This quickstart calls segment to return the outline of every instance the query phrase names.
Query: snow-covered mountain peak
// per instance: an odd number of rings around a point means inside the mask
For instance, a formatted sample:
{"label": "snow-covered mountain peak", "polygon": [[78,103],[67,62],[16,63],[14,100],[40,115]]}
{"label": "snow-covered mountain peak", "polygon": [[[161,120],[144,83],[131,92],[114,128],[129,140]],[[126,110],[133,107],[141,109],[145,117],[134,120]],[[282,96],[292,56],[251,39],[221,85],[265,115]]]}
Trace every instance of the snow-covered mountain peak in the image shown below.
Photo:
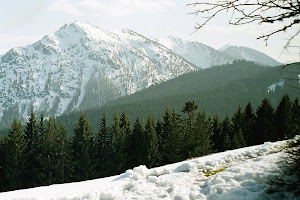
{"label": "snow-covered mountain peak", "polygon": [[20,112],[25,120],[32,106],[36,113],[42,112],[46,115],[56,116],[74,110],[88,108],[102,105],[108,101],[118,97],[134,93],[153,84],[159,83],[196,69],[181,57],[155,41],[129,30],[117,31],[106,31],[84,22],[74,22],[63,26],[53,34],[47,35],[40,40],[31,45],[12,49],[1,57],[0,64],[0,112],[0,119],[12,119],[12,116],[17,117]]}

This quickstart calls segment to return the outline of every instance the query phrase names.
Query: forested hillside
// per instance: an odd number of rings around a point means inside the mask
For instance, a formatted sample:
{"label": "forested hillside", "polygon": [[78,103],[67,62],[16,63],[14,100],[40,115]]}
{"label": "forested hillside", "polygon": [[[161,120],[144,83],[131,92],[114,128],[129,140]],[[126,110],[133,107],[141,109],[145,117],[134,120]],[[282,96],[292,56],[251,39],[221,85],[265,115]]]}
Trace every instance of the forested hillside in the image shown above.
{"label": "forested hillside", "polygon": [[[14,120],[9,131],[5,136],[0,138],[0,192],[10,190],[62,183],[86,180],[109,176],[121,173],[128,169],[141,165],[145,165],[149,168],[181,161],[192,158],[206,155],[213,152],[217,152],[260,144],[266,141],[276,141],[294,137],[299,132],[300,116],[300,105],[298,99],[291,100],[288,95],[284,95],[275,109],[268,99],[263,99],[255,112],[250,102],[243,108],[239,106],[233,114],[222,119],[217,116],[212,117],[207,115],[194,101],[187,101],[181,108],[181,113],[167,109],[161,116],[162,120],[154,121],[150,112],[144,124],[139,118],[130,119],[124,110],[120,116],[116,113],[112,116],[106,116],[103,112],[96,131],[92,130],[88,119],[82,111],[78,119],[74,119],[75,126],[73,127],[72,136],[68,132],[63,123],[58,125],[56,120],[51,117],[47,123],[41,115],[38,120],[32,111],[24,131],[21,127],[20,121]],[[113,122],[110,126],[107,122],[109,117]]]}
{"label": "forested hillside", "polygon": [[[239,105],[244,106],[250,101],[255,109],[264,98],[268,98],[274,107],[278,104],[283,94],[288,94],[293,99],[300,96],[298,87],[300,87],[298,76],[296,72],[300,70],[300,64],[298,63],[284,67],[275,67],[271,68],[258,65],[252,62],[240,61],[236,61],[232,64],[224,65],[189,73],[163,83],[152,86],[149,88],[128,96],[117,99],[99,108],[85,110],[86,115],[89,119],[93,130],[97,130],[99,121],[103,112],[109,116],[113,116],[114,112],[120,113],[125,109],[129,117],[134,120],[138,115],[143,123],[150,112],[154,120],[162,119],[160,118],[167,106],[171,110],[180,111],[183,104],[187,101],[192,99],[198,104],[200,108],[205,110],[207,114],[212,115],[218,114],[222,119],[227,114],[231,115],[236,110]],[[57,121],[66,123],[67,129],[71,132],[74,126],[74,119],[79,118],[80,112],[75,112],[67,115],[63,115],[57,118]],[[112,119],[107,122],[112,124]]]}

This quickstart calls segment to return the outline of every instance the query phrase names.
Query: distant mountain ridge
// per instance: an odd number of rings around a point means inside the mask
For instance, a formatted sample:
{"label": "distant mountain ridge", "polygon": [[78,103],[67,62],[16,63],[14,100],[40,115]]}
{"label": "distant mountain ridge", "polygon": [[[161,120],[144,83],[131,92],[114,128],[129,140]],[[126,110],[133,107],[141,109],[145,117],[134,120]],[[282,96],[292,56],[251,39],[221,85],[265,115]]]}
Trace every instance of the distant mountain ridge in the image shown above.
{"label": "distant mountain ridge", "polygon": [[282,64],[277,61],[269,56],[263,53],[258,51],[251,48],[240,46],[235,46],[227,45],[219,49],[219,51],[226,55],[230,56],[236,59],[242,60],[251,61],[255,62],[261,65],[275,67],[273,66],[278,66]]}
{"label": "distant mountain ridge", "polygon": [[195,41],[187,41],[177,37],[170,36],[168,37],[160,40],[161,43],[170,49],[177,54],[181,55],[183,57],[190,62],[203,69],[208,68],[214,66],[221,65],[229,63],[233,63],[231,62],[237,58],[233,57],[220,52],[210,47]]}
{"label": "distant mountain ridge", "polygon": [[190,42],[171,37],[165,42],[149,38],[130,30],[125,29],[117,31],[106,31],[87,23],[81,22],[75,22],[63,26],[53,34],[47,35],[33,44],[12,49],[0,57],[0,125],[5,126],[9,125],[14,118],[22,118],[26,120],[31,108],[37,113],[43,112],[46,117],[56,116],[76,110],[97,107],[119,97],[129,95],[148,87],[174,78],[185,73],[200,69],[232,62],[234,58],[198,42]]}

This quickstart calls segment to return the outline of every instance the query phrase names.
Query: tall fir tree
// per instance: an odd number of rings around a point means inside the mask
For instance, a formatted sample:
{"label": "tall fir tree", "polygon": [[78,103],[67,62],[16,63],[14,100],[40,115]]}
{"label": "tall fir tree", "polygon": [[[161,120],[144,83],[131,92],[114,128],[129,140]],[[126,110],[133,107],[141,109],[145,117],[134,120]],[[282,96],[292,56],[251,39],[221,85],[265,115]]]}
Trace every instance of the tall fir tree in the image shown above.
{"label": "tall fir tree", "polygon": [[223,151],[231,149],[231,136],[230,138],[231,132],[231,123],[228,115],[227,115],[222,122],[222,127],[221,125],[222,129],[221,134],[219,140],[221,144],[220,145],[220,151]]}
{"label": "tall fir tree", "polygon": [[163,157],[162,153],[163,154],[162,144],[161,140],[162,142],[163,129],[163,125],[161,121],[159,120],[158,119],[155,125],[155,130],[158,140],[158,152],[159,150],[161,160],[160,163],[162,162]]}
{"label": "tall fir tree", "polygon": [[144,147],[146,151],[145,159],[145,163],[142,164],[145,164],[148,168],[152,167],[157,166],[160,164],[161,157],[158,148],[158,138],[155,129],[155,124],[151,115],[149,115],[146,122],[144,130],[144,137],[142,137],[142,142]]}
{"label": "tall fir tree", "polygon": [[205,112],[198,112],[196,119],[193,125],[192,142],[193,140],[192,146],[192,150],[189,156],[192,157],[197,157],[206,155],[211,152],[212,148],[211,137],[213,133],[211,128],[210,119],[206,119],[206,117]]}
{"label": "tall fir tree", "polygon": [[0,166],[0,192],[4,192],[8,190],[9,190],[8,185],[9,184],[7,184],[9,180],[6,179],[4,167],[5,163],[5,152],[4,154],[5,146],[5,141],[4,141],[7,136],[8,135],[3,135],[5,136],[0,137],[0,161],[1,159]]}
{"label": "tall fir tree", "polygon": [[38,175],[39,179],[41,185],[49,185],[55,183],[55,179],[57,167],[56,161],[57,159],[55,151],[55,139],[58,133],[58,129],[57,124],[55,119],[50,117],[48,121],[47,127],[45,128],[43,117],[43,116],[40,117],[39,128],[39,134],[40,142],[38,146],[38,151],[36,154],[38,160],[40,164],[40,170]]}
{"label": "tall fir tree", "polygon": [[112,159],[113,155],[112,142],[113,136],[112,138],[112,133],[109,129],[107,124],[107,120],[106,113],[103,113],[100,124],[96,139],[97,158],[98,160],[96,169],[99,177],[104,177],[110,175],[112,172],[111,166],[113,166]]}
{"label": "tall fir tree", "polygon": [[93,135],[92,130],[90,126],[90,124],[83,111],[82,111],[79,119],[76,125],[75,124],[74,132],[73,143],[72,147],[74,163],[74,180],[79,181],[83,180],[87,180],[95,177],[96,175],[96,169],[95,171],[96,163],[95,154],[96,152],[94,148],[93,139]]}
{"label": "tall fir tree", "polygon": [[30,116],[26,125],[25,132],[25,139],[27,144],[25,161],[24,180],[26,180],[25,187],[29,188],[32,187],[39,186],[40,184],[40,177],[39,179],[40,171],[40,163],[37,158],[36,155],[38,149],[39,143],[38,129],[35,117],[33,110],[31,110],[30,115]]}
{"label": "tall fir tree", "polygon": [[249,102],[246,106],[243,112],[242,125],[242,132],[244,136],[244,138],[246,142],[246,146],[248,145],[252,145],[255,139],[254,132],[254,128],[256,116],[255,116],[251,103]]}
{"label": "tall fir tree", "polygon": [[224,139],[223,146],[222,144],[222,149],[223,151],[228,150],[232,148],[231,140],[228,134],[225,134]]}
{"label": "tall fir tree", "polygon": [[38,142],[36,147],[35,156],[37,160],[39,163],[39,167],[37,170],[38,177],[39,181],[39,185],[45,185],[49,184],[46,175],[46,169],[48,164],[44,164],[47,163],[48,157],[46,152],[47,146],[47,129],[43,113],[40,116],[39,123],[38,121],[37,128],[37,134]]}
{"label": "tall fir tree", "polygon": [[241,128],[240,130],[239,128],[237,135],[237,137],[239,141],[239,148],[245,147],[247,145],[246,141],[244,137],[244,135]]}
{"label": "tall fir tree", "polygon": [[238,110],[234,113],[232,119],[231,117],[232,125],[232,133],[235,134],[233,133],[238,133],[239,129],[242,129],[243,123],[243,114],[241,106],[238,106]]}
{"label": "tall fir tree", "polygon": [[137,166],[143,164],[145,156],[146,155],[144,146],[142,140],[144,136],[144,130],[143,125],[138,116],[134,124],[132,135],[132,143],[135,144],[135,150],[134,154],[135,158],[134,162],[135,166]]}
{"label": "tall fir tree", "polygon": [[121,130],[120,125],[120,121],[119,117],[117,113],[115,113],[113,117],[113,125],[112,123],[111,129],[113,137],[112,144],[114,157],[113,155],[113,160],[114,166],[113,164],[114,174],[116,174],[120,173],[124,171],[126,166],[126,159],[127,155],[126,148],[126,137],[125,132]]}
{"label": "tall fir tree", "polygon": [[232,144],[232,148],[235,149],[237,149],[246,146],[246,145],[243,132],[242,130],[244,122],[243,119],[243,114],[241,106],[238,106],[238,110],[234,113],[232,119],[231,118],[232,123],[231,132]]}
{"label": "tall fir tree", "polygon": [[5,158],[3,167],[5,171],[6,180],[8,180],[7,184],[8,184],[9,189],[12,190],[20,189],[24,187],[23,178],[23,173],[25,165],[25,161],[24,159],[26,151],[26,146],[27,144],[24,137],[24,133],[21,127],[21,123],[19,121],[15,120],[14,120],[7,136],[5,139],[5,143],[4,158]]}
{"label": "tall fir tree", "polygon": [[185,147],[183,148],[184,152],[183,153],[186,158],[190,157],[191,152],[193,151],[194,147],[193,143],[195,142],[193,139],[193,126],[195,119],[196,111],[198,108],[194,101],[187,101],[182,109],[182,111],[186,116],[185,115],[182,119],[182,124],[184,140]]}
{"label": "tall fir tree", "polygon": [[213,150],[218,151],[220,151],[222,142],[220,139],[221,139],[222,128],[221,123],[219,119],[218,115],[215,115],[213,118],[212,127],[213,135],[211,136],[211,140],[213,144]]}
{"label": "tall fir tree", "polygon": [[292,137],[296,135],[300,135],[300,106],[298,98],[296,98],[293,103],[292,106],[292,110],[291,108],[292,114],[292,123],[291,121],[292,126],[291,127]]}
{"label": "tall fir tree", "polygon": [[264,99],[263,101],[262,99],[261,105],[257,108],[256,115],[257,116],[255,122],[254,134],[253,141],[249,141],[251,145],[255,145],[264,143],[265,141],[269,141],[273,139],[275,134],[274,129],[274,110],[269,100],[268,99]]}
{"label": "tall fir tree", "polygon": [[159,136],[160,140],[160,144],[159,148],[161,153],[162,161],[161,159],[161,164],[167,164],[171,162],[168,159],[168,155],[167,155],[170,149],[170,141],[169,141],[171,134],[173,131],[172,116],[168,108],[167,108],[163,116],[162,129],[161,135]]}
{"label": "tall fir tree", "polygon": [[283,96],[278,106],[277,107],[275,112],[274,123],[276,130],[276,134],[275,132],[274,137],[270,138],[272,142],[273,141],[287,139],[292,137],[292,103],[291,103],[288,95],[283,95]]}
{"label": "tall fir tree", "polygon": [[71,179],[73,172],[72,154],[71,147],[71,143],[68,137],[68,132],[64,124],[65,123],[62,123],[55,138],[55,144],[54,148],[56,157],[56,163],[55,168],[56,166],[56,172],[54,182],[58,184],[61,183],[69,182]]}
{"label": "tall fir tree", "polygon": [[239,139],[236,133],[234,133],[234,136],[233,134],[231,145],[232,149],[236,149],[240,148],[240,144]]}
{"label": "tall fir tree", "polygon": [[130,120],[125,111],[124,109],[123,111],[120,118],[120,125],[121,133],[122,131],[124,136],[125,134],[124,152],[126,152],[126,162],[124,166],[124,169],[134,168],[134,162],[133,151],[135,151],[135,145],[131,139],[132,133],[131,125]]}
{"label": "tall fir tree", "polygon": [[180,161],[189,158],[184,154],[185,152],[185,145],[183,145],[184,141],[184,138],[182,125],[182,121],[179,115],[173,110],[171,114],[169,129],[168,140],[167,138],[168,144],[166,150],[166,157],[167,163],[171,163],[178,162]]}

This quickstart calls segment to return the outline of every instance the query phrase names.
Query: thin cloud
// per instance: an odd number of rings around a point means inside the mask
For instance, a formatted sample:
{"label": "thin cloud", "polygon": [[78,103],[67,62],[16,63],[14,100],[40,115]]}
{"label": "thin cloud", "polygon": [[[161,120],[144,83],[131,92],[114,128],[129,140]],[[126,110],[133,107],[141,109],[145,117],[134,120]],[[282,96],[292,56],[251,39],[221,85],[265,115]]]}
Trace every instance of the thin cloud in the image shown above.
{"label": "thin cloud", "polygon": [[102,1],[96,0],[84,0],[79,2],[75,2],[70,0],[58,0],[50,5],[48,8],[48,11],[59,12],[76,16],[125,16],[139,14],[158,14],[167,12],[170,7],[174,7],[176,4],[170,0],[100,0]]}

